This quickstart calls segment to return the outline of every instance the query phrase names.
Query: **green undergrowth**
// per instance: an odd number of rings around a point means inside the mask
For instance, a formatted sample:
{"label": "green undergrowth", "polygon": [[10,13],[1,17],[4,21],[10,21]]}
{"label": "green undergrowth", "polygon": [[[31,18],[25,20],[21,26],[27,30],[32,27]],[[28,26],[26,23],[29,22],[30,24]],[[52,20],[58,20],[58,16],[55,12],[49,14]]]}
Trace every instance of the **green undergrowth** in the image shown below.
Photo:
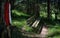
{"label": "green undergrowth", "polygon": [[[19,28],[23,28],[23,26],[25,30],[29,32],[32,32],[32,28],[30,26],[29,28],[29,24],[28,26],[26,20],[28,19],[30,15],[27,15],[26,13],[15,10],[12,10],[12,22],[13,26],[15,26]],[[49,21],[45,20],[45,21],[49,26],[48,30],[48,34],[47,37],[50,38],[60,38],[60,24],[59,23],[55,23],[55,21],[50,23]],[[44,17],[44,14],[46,18],[46,13],[42,14],[44,13],[41,13],[41,17]],[[56,15],[53,15],[52,18],[52,20],[56,19],[53,17]],[[51,24],[48,24],[49,23]],[[53,23],[53,24],[52,25],[52,23]]]}
{"label": "green undergrowth", "polygon": [[55,25],[50,25],[50,26],[48,30],[48,36],[47,34],[48,38],[60,38],[60,24],[56,23]]}
{"label": "green undergrowth", "polygon": [[29,17],[30,16],[25,13],[21,12],[20,12],[16,10],[12,10],[12,15],[13,13],[12,17],[13,15],[12,19],[12,23],[14,27],[15,26],[19,28],[23,28],[24,27],[26,31],[32,31],[30,30],[33,28],[29,27],[29,24],[28,26],[26,21]]}

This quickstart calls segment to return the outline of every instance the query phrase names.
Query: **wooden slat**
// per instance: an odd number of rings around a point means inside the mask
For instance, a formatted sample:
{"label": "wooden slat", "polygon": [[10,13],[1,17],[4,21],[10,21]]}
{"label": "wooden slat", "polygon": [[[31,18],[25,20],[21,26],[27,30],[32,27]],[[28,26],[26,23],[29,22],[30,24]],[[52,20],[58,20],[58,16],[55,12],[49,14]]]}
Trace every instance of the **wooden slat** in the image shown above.
{"label": "wooden slat", "polygon": [[37,19],[32,25],[32,27],[35,27],[35,29],[38,25],[40,21],[40,20]]}
{"label": "wooden slat", "polygon": [[32,23],[32,27],[35,27],[36,28],[40,22],[40,18],[37,18],[33,24]]}
{"label": "wooden slat", "polygon": [[34,15],[27,20],[27,24],[30,25],[35,21],[35,15]]}

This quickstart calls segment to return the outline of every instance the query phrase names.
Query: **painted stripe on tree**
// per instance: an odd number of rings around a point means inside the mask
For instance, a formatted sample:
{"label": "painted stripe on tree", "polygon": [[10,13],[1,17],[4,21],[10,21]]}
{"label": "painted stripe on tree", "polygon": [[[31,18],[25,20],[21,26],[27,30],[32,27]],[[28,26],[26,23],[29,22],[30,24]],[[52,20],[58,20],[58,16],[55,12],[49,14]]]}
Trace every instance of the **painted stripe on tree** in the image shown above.
{"label": "painted stripe on tree", "polygon": [[10,9],[11,11],[10,7],[11,7],[9,2],[6,2],[4,6],[4,12],[5,24],[8,26],[11,22],[11,12]]}

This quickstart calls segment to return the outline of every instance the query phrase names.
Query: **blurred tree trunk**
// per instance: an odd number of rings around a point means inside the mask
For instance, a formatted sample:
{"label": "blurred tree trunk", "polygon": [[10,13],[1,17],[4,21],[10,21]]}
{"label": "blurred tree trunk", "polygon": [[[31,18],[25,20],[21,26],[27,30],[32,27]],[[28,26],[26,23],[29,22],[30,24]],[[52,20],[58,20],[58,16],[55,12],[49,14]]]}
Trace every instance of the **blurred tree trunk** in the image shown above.
{"label": "blurred tree trunk", "polygon": [[58,0],[58,6],[60,12],[60,1]]}
{"label": "blurred tree trunk", "polygon": [[2,33],[4,29],[4,20],[3,16],[4,12],[4,0],[0,0],[0,38],[2,37]]}
{"label": "blurred tree trunk", "polygon": [[40,12],[39,8],[40,9],[38,0],[32,0],[30,3],[30,0],[27,0],[27,6],[26,4],[27,8],[26,6],[27,10],[27,13],[33,15],[37,15],[35,16],[39,17],[39,10]]}
{"label": "blurred tree trunk", "polygon": [[40,14],[39,13],[40,9],[39,4],[35,4],[34,11],[34,12],[36,16],[36,18],[38,18]]}
{"label": "blurred tree trunk", "polygon": [[[0,1],[0,26],[1,24],[1,0]],[[0,38],[1,38],[1,25],[0,27]]]}
{"label": "blurred tree trunk", "polygon": [[[0,17],[1,15],[1,0],[0,2]],[[1,16],[0,18],[0,24],[1,22]]]}
{"label": "blurred tree trunk", "polygon": [[49,20],[51,16],[50,7],[50,0],[47,0],[47,13],[48,13],[47,17]]}
{"label": "blurred tree trunk", "polygon": [[17,0],[10,0],[11,5],[11,9],[12,9],[16,8],[14,6],[14,2]]}
{"label": "blurred tree trunk", "polygon": [[58,4],[58,0],[56,0],[55,6],[56,10],[55,15],[55,20],[57,20],[58,10],[59,12]]}
{"label": "blurred tree trunk", "polygon": [[29,4],[29,0],[27,0],[26,3],[26,13],[29,14],[30,14],[30,10],[29,9],[30,5]]}

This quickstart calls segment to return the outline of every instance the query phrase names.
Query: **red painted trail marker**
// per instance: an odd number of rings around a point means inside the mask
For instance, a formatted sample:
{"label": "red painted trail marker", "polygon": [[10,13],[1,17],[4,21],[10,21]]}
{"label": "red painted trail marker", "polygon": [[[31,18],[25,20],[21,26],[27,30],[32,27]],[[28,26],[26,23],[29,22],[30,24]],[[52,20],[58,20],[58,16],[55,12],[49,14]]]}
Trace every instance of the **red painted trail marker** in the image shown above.
{"label": "red painted trail marker", "polygon": [[4,15],[5,23],[8,27],[11,22],[11,16],[10,12],[11,14],[10,9],[11,6],[9,2],[6,2],[4,6]]}

